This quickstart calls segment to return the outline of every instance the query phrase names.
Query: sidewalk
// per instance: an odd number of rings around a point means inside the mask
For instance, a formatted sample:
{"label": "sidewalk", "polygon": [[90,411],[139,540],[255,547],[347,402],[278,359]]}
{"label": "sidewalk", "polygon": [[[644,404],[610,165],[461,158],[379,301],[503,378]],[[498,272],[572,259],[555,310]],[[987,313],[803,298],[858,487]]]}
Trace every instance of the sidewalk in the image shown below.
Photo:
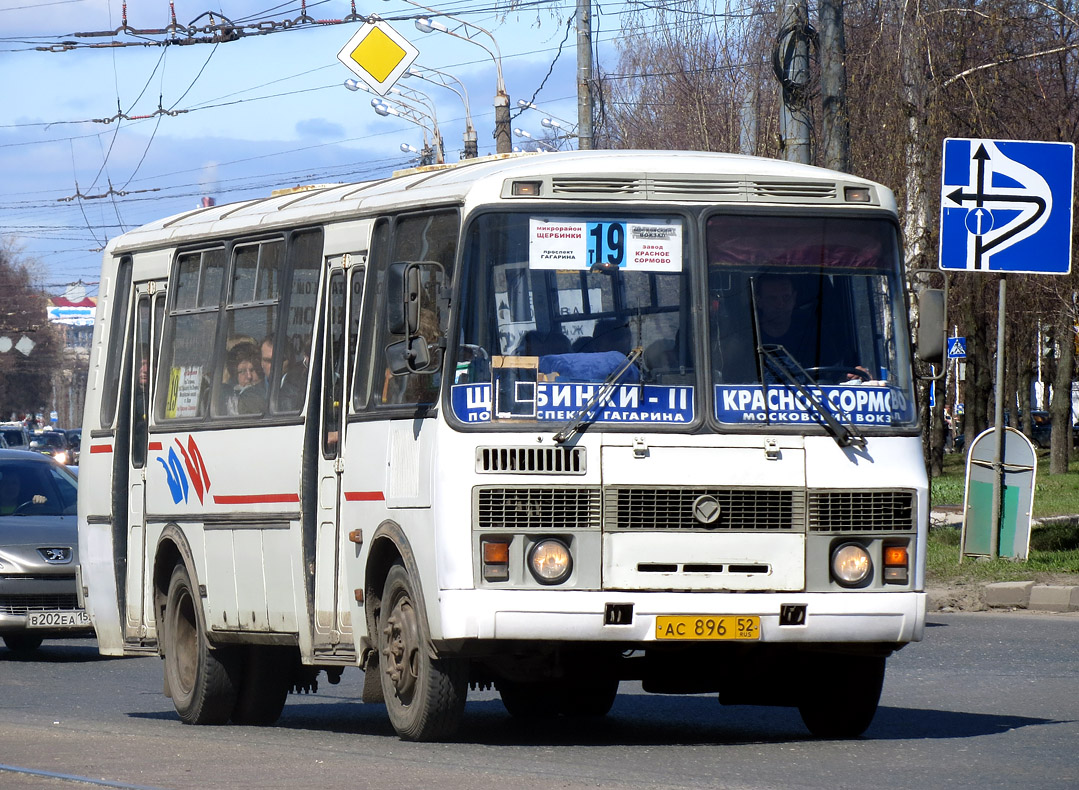
{"label": "sidewalk", "polygon": [[[1079,612],[1079,577],[1071,577],[1068,582],[1047,584],[1030,581],[999,582],[968,585],[952,585],[928,589],[928,611],[1025,610],[1047,612]],[[963,515],[961,506],[942,506],[932,510],[930,516],[930,527],[952,526],[958,528],[962,527]],[[1079,521],[1078,515],[1035,520],[1031,525]]]}

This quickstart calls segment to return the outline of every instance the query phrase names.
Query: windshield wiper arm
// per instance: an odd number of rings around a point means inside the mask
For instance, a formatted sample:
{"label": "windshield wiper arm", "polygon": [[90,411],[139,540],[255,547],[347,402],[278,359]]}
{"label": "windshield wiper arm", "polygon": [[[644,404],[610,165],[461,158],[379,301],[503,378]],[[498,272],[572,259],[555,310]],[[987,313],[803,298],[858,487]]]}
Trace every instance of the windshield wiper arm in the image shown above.
{"label": "windshield wiper arm", "polygon": [[595,416],[590,414],[593,410],[596,404],[612,390],[620,378],[643,353],[642,347],[638,346],[631,351],[624,363],[611,373],[607,377],[587,403],[553,436],[554,441],[559,444],[563,443],[588,424],[595,420]]}
{"label": "windshield wiper arm", "polygon": [[[794,387],[814,409],[823,425],[840,447],[854,446],[864,450],[867,440],[851,426],[841,423],[815,394],[802,384],[792,373],[788,362],[803,376],[808,379],[808,374],[782,345],[772,345],[758,344],[758,352],[763,362],[768,363],[778,372],[788,385]],[[764,379],[762,366],[762,385]]]}

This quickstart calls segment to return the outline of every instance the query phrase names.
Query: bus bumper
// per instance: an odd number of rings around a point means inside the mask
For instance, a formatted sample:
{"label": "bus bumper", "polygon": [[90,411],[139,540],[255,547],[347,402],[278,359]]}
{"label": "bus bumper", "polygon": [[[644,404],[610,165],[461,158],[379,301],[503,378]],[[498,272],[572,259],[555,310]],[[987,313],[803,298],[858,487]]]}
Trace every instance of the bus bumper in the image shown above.
{"label": "bus bumper", "polygon": [[[760,618],[760,643],[906,643],[921,640],[925,625],[926,593],[916,592],[696,594],[593,591],[534,591],[442,590],[440,597],[441,632],[435,640],[547,640],[552,641],[646,643],[656,641],[656,617],[665,615],[756,616]],[[794,625],[780,624],[780,607],[805,606],[804,622]],[[624,613],[626,604],[632,605],[632,616],[628,623],[606,624],[609,605],[620,605]]]}

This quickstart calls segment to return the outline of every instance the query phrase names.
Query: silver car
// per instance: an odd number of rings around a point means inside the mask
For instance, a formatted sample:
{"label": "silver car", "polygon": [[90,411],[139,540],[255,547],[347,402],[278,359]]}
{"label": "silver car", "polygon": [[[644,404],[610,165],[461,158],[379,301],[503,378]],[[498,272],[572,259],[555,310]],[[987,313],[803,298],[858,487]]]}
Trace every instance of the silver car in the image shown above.
{"label": "silver car", "polygon": [[85,610],[79,608],[76,589],[76,569],[78,565],[77,510],[77,478],[47,455],[0,448],[0,636],[9,649],[16,652],[28,652],[37,648],[45,638],[55,638],[92,633],[91,622]]}

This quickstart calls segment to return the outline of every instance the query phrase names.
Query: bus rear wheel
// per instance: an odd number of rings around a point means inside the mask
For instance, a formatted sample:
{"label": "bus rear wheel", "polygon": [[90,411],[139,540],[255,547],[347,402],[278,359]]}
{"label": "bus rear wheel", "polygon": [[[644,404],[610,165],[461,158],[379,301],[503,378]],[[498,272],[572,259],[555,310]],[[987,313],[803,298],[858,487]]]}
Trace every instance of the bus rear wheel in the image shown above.
{"label": "bus rear wheel", "polygon": [[237,690],[235,679],[238,673],[236,658],[232,652],[212,648],[207,640],[201,605],[186,568],[182,564],[175,567],[169,583],[164,616],[164,637],[166,682],[179,717],[185,724],[224,724],[229,720],[236,702]]}
{"label": "bus rear wheel", "polygon": [[402,564],[394,564],[387,575],[378,619],[378,640],[380,679],[390,721],[398,735],[404,740],[431,741],[450,737],[456,730],[462,715],[467,691],[467,663],[463,659],[434,656],[432,651],[428,627],[416,607],[417,596],[409,575]]}
{"label": "bus rear wheel", "polygon": [[799,711],[804,723],[814,736],[822,738],[854,738],[864,733],[875,716],[884,681],[886,658],[877,656],[863,656],[818,654],[806,669],[805,677],[811,681],[811,688],[807,689],[799,705]]}

